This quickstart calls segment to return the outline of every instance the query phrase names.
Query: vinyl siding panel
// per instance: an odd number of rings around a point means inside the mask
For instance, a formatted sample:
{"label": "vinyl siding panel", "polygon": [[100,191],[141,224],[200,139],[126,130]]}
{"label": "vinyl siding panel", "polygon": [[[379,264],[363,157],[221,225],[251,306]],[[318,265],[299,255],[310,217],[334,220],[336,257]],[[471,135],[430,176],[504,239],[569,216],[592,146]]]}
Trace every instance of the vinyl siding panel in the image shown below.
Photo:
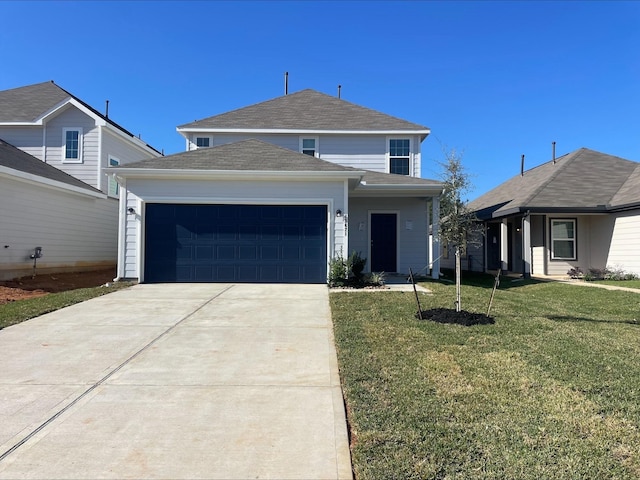
{"label": "vinyl siding panel", "polygon": [[324,160],[345,166],[369,170],[384,173],[388,171],[386,164],[386,136],[364,136],[343,135],[345,136],[323,136],[319,138],[320,157]]}
{"label": "vinyl siding panel", "polygon": [[[385,173],[388,173],[389,169],[387,154],[388,147],[387,142],[388,136],[384,135],[319,135],[309,134],[308,137],[318,137],[318,158],[345,166]],[[196,149],[196,137],[212,137],[212,146],[232,143],[253,138],[295,151],[300,151],[300,139],[303,135],[269,134],[223,134],[195,133],[189,135],[189,149]],[[411,140],[412,149],[411,156],[410,175],[420,178],[421,172],[420,136],[408,136]]]}
{"label": "vinyl siding panel", "polygon": [[212,135],[209,133],[204,133],[202,134],[191,134],[189,138],[190,142],[191,142],[190,149],[196,149],[196,137],[200,137],[213,136],[213,142],[212,146],[227,144],[249,139],[256,139],[295,151],[299,151],[299,135],[285,135],[253,134],[220,134]]}
{"label": "vinyl siding panel", "polygon": [[153,155],[138,148],[121,137],[115,135],[105,128],[102,129],[102,150],[98,175],[100,179],[100,188],[103,192],[108,193],[108,177],[104,169],[109,166],[108,161],[110,157],[115,157],[120,161],[120,165],[124,165],[130,163],[146,159],[153,158],[160,155]]}
{"label": "vinyl siding panel", "polygon": [[620,267],[627,272],[640,275],[640,209],[632,211],[618,213],[612,216],[614,220],[614,227],[607,262],[607,266],[615,268]]}
{"label": "vinyl siding panel", "polygon": [[[49,121],[46,125],[46,161],[50,164],[98,189],[99,145],[99,128],[95,126],[94,120],[74,107],[69,108]],[[82,163],[66,163],[62,161],[63,147],[63,128],[81,127],[83,131],[82,148]]]}
{"label": "vinyl siding panel", "polygon": [[38,126],[36,127],[0,127],[0,139],[17,147],[33,156],[42,160],[44,151],[42,143],[43,143],[43,138],[42,127]]}
{"label": "vinyl siding panel", "polygon": [[7,177],[0,177],[0,243],[10,247],[0,249],[0,278],[9,278],[30,274],[33,263],[29,256],[37,245],[43,247],[43,258],[37,261],[38,271],[80,270],[114,265],[116,261],[117,245],[117,201],[69,193]]}
{"label": "vinyl siding panel", "polygon": [[[218,204],[233,203],[256,204],[315,204],[328,205],[331,228],[329,235],[329,245],[327,258],[331,258],[334,252],[346,248],[344,221],[334,215],[335,210],[340,209],[346,211],[344,200],[345,183],[341,181],[314,182],[300,181],[209,181],[187,180],[153,180],[127,179],[127,208],[132,207],[141,214],[144,202],[157,203],[203,203]],[[143,216],[127,215],[124,238],[124,269],[126,278],[140,278],[139,268],[143,267],[138,255],[145,256],[140,246],[143,242],[142,236],[144,231]]]}
{"label": "vinyl siding panel", "polygon": [[[416,275],[429,275],[429,271],[427,217],[427,204],[425,200],[406,198],[408,199],[380,198],[351,198],[349,208],[349,241],[348,250],[344,251],[345,256],[354,251],[359,252],[369,260],[370,254],[369,223],[369,213],[373,211],[379,213],[385,212],[398,213],[398,271],[402,273],[409,273],[410,267]],[[368,261],[364,271],[370,272],[370,265]]]}

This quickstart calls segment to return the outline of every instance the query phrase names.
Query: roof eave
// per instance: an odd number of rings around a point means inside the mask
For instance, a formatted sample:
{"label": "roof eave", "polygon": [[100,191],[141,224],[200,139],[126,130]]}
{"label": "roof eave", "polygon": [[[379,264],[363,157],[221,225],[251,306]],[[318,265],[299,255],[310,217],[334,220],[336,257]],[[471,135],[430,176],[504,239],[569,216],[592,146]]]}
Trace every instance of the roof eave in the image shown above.
{"label": "roof eave", "polygon": [[368,135],[420,135],[423,141],[431,132],[430,129],[395,129],[397,130],[383,129],[366,130],[358,129],[349,130],[331,129],[286,129],[264,128],[255,129],[239,128],[233,128],[177,127],[177,132],[186,138],[188,133],[222,133],[226,134],[233,133],[258,134],[326,134],[345,135],[349,134]]}
{"label": "roof eave", "polygon": [[25,182],[68,192],[102,199],[106,199],[107,195],[102,192],[93,189],[88,185],[89,188],[84,188],[74,185],[69,184],[37,175],[14,169],[0,165],[0,176],[5,176],[19,179]]}

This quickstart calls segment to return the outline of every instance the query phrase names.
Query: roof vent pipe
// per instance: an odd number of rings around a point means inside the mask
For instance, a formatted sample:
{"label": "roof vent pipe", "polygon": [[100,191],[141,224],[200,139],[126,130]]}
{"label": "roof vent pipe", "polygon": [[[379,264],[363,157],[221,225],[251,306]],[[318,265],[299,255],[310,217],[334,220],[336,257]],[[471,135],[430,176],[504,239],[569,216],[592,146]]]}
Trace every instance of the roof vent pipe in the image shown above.
{"label": "roof vent pipe", "polygon": [[341,96],[341,85],[338,85],[338,97],[340,100]]}
{"label": "roof vent pipe", "polygon": [[109,117],[109,100],[106,100],[106,103],[105,116],[108,120]]}
{"label": "roof vent pipe", "polygon": [[285,72],[284,77],[285,75],[285,95],[288,95],[288,72]]}
{"label": "roof vent pipe", "polygon": [[521,159],[521,176],[525,175],[524,174],[524,168],[525,156],[526,155],[522,154]]}
{"label": "roof vent pipe", "polygon": [[556,143],[554,140],[552,143],[552,152],[553,164],[557,163],[556,162]]}

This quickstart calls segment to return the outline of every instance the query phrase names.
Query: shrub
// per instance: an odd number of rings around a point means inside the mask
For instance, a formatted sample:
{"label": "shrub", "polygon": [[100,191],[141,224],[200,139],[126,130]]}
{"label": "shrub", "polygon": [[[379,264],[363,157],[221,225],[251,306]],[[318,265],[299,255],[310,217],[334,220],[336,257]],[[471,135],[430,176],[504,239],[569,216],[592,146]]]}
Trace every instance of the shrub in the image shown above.
{"label": "shrub", "polygon": [[366,276],[365,283],[366,283],[372,286],[384,286],[385,284],[385,276],[386,276],[385,272],[377,272],[375,273],[370,273]]}
{"label": "shrub", "polygon": [[572,267],[567,273],[568,276],[573,279],[578,279],[583,277],[584,273],[580,267]]}
{"label": "shrub", "polygon": [[330,260],[329,265],[329,282],[328,282],[331,287],[339,286],[343,286],[347,283],[348,275],[348,271],[346,262],[341,253]]}
{"label": "shrub", "polygon": [[356,282],[361,283],[363,280],[363,271],[365,267],[367,259],[366,258],[362,258],[360,253],[354,251],[349,257],[346,262],[347,272],[355,278]]}

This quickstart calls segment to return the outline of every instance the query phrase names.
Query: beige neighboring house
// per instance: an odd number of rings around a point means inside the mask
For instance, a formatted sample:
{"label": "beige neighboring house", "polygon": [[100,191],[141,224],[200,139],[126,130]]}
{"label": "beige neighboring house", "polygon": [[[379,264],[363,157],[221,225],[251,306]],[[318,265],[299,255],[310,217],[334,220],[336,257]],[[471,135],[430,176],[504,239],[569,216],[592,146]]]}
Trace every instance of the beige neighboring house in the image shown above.
{"label": "beige neighboring house", "polygon": [[330,259],[356,251],[368,260],[364,271],[408,273],[410,268],[423,274],[439,275],[438,261],[431,251],[428,234],[431,221],[437,225],[442,182],[421,178],[421,144],[431,131],[426,127],[312,90],[304,90],[179,126],[178,131],[185,139],[187,152],[109,168],[109,172],[122,185],[118,276],[148,282],[269,282],[326,283]]}
{"label": "beige neighboring house", "polygon": [[523,172],[469,203],[487,229],[483,247],[469,250],[463,262],[468,269],[477,271],[498,270],[534,275],[566,276],[570,269],[578,267],[587,273],[591,269],[617,268],[640,275],[640,163],[584,148],[573,152]]}
{"label": "beige neighboring house", "polygon": [[119,186],[104,174],[103,168],[161,156],[159,152],[81,100],[51,81],[0,92],[0,222],[0,280],[31,274],[35,247],[42,247],[43,256],[38,261],[38,272],[75,271],[115,266],[117,256],[118,208]]}

